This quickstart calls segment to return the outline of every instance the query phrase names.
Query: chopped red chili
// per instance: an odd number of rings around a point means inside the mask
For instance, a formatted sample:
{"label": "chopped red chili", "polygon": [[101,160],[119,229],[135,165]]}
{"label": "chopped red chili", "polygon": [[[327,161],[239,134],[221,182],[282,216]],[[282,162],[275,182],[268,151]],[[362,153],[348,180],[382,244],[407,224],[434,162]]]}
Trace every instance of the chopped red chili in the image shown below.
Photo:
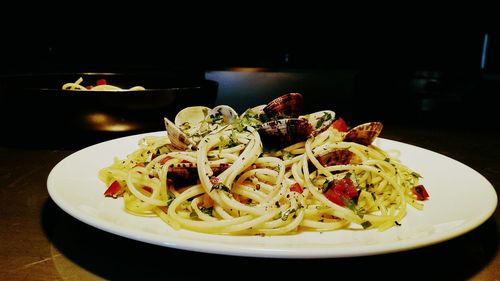
{"label": "chopped red chili", "polygon": [[426,200],[429,198],[429,194],[428,193],[423,185],[418,185],[414,187],[410,190],[417,196],[417,200],[422,201]]}
{"label": "chopped red chili", "polygon": [[303,190],[299,183],[297,183],[293,184],[290,188],[290,191],[295,192],[302,193],[303,191]]}
{"label": "chopped red chili", "polygon": [[118,181],[113,181],[103,194],[107,197],[111,197],[116,198],[122,194],[125,190]]}
{"label": "chopped red chili", "polygon": [[351,200],[359,195],[354,184],[350,178],[346,177],[334,182],[330,182],[330,186],[324,195],[331,201],[336,204],[340,206],[345,206],[344,200]]}

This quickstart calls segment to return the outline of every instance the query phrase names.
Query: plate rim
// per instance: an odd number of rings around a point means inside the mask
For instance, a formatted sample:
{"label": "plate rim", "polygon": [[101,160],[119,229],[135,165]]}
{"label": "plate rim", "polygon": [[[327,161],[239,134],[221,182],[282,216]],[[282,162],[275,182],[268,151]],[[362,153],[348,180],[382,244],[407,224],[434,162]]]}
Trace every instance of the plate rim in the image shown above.
{"label": "plate rim", "polygon": [[[51,169],[46,182],[50,198],[65,212],[74,218],[91,226],[109,233],[137,241],[170,248],[198,252],[236,256],[272,258],[335,258],[367,256],[398,252],[416,249],[444,242],[463,235],[477,228],[489,219],[496,210],[498,202],[498,196],[494,187],[488,179],[474,169],[467,165],[443,154],[412,144],[380,137],[378,138],[389,145],[393,143],[399,145],[408,146],[413,149],[422,150],[436,155],[470,170],[480,180],[484,182],[484,187],[491,197],[490,208],[479,217],[474,220],[470,220],[457,231],[433,233],[431,240],[425,237],[413,238],[409,240],[390,241],[390,247],[383,243],[371,245],[362,245],[358,247],[334,247],[331,252],[324,248],[312,248],[307,250],[291,248],[286,250],[254,247],[245,247],[226,244],[220,248],[221,241],[208,243],[187,239],[180,239],[175,235],[163,236],[159,239],[160,234],[146,233],[137,229],[132,229],[93,217],[86,213],[80,211],[62,198],[59,194],[55,182],[55,178],[59,170],[65,163],[82,154],[97,147],[119,142],[120,143],[134,140],[138,141],[141,137],[164,133],[164,131],[157,131],[130,135],[105,141],[88,146],[72,153],[61,160]],[[179,230],[183,232],[188,232],[203,236],[212,236],[222,237],[226,235],[197,233],[189,230]]]}

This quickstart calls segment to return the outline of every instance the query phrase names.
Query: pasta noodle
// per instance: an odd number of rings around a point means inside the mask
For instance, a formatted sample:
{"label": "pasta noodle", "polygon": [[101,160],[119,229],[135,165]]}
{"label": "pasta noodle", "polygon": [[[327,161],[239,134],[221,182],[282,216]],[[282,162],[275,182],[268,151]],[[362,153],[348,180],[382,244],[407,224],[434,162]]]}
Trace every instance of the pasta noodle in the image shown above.
{"label": "pasta noodle", "polygon": [[72,90],[93,91],[144,91],[145,89],[144,87],[140,86],[135,86],[128,89],[123,89],[119,87],[112,85],[107,84],[107,82],[103,79],[98,80],[98,85],[94,86],[88,86],[86,87],[80,84],[84,81],[82,77],[78,78],[75,82],[65,83],[62,87],[63,90]]}
{"label": "pasta noodle", "polygon": [[[406,214],[408,205],[420,210],[423,206],[421,199],[414,189],[419,185],[420,175],[408,168],[397,159],[373,144],[363,144],[349,140],[345,134],[331,125],[314,135],[278,150],[264,150],[261,127],[248,125],[249,118],[239,117],[230,123],[211,127],[210,121],[200,125],[201,139],[196,146],[180,149],[173,145],[171,132],[163,136],[147,136],[140,140],[138,149],[123,159],[115,159],[113,164],[99,171],[99,177],[108,187],[107,196],[123,196],[125,209],[132,214],[142,216],[157,216],[175,229],[186,229],[205,233],[243,235],[279,235],[296,233],[302,231],[329,231],[345,228],[386,230],[400,223]],[[325,164],[324,150],[341,162]]]}

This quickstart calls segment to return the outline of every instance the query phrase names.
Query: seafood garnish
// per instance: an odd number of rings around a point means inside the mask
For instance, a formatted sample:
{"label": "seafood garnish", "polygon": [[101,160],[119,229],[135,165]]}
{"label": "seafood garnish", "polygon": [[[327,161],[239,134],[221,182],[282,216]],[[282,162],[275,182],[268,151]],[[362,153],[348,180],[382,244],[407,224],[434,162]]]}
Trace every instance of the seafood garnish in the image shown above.
{"label": "seafood garnish", "polygon": [[335,116],[335,112],[328,110],[323,110],[325,111],[320,111],[307,115],[301,118],[306,118],[312,127],[313,128],[312,135],[313,136],[314,136],[324,131],[329,127],[330,127],[334,120]]}
{"label": "seafood garnish", "polygon": [[288,144],[299,141],[303,141],[307,139],[311,134],[313,130],[309,122],[304,118],[283,118],[285,119],[274,120],[267,122],[263,124],[259,131],[263,133],[263,139],[267,138],[269,142],[276,142],[280,144]]}
{"label": "seafood garnish", "polygon": [[290,93],[281,96],[273,100],[267,104],[267,106],[263,108],[263,110],[268,118],[272,119],[273,118],[277,118],[290,117],[295,118],[299,116],[302,108],[303,100],[303,96],[299,93]]}
{"label": "seafood garnish", "polygon": [[230,106],[224,105],[220,105],[215,107],[211,110],[209,112],[205,119],[209,124],[216,124],[220,125],[231,124],[238,116],[237,112],[232,108]]}
{"label": "seafood garnish", "polygon": [[357,143],[365,145],[370,145],[378,137],[382,130],[383,124],[379,122],[369,122],[357,126],[350,129],[344,137],[344,141],[348,141]]}
{"label": "seafood garnish", "polygon": [[320,163],[324,166],[341,165],[345,165],[350,163],[353,156],[353,153],[346,148],[347,149],[340,149],[336,148],[338,149],[333,149],[321,151],[320,153],[315,154],[315,155]]}
{"label": "seafood garnish", "polygon": [[[258,129],[267,144],[282,146],[306,140],[307,138],[316,136],[330,127],[334,123],[336,115],[334,111],[324,110],[305,115],[300,115],[304,97],[299,93],[289,93],[276,98],[267,104],[260,105],[246,110],[240,117],[232,107],[225,105],[219,105],[212,109],[202,106],[194,106],[183,109],[175,116],[175,124],[166,119],[165,123],[168,134],[173,146],[184,151],[189,147],[195,148],[202,138],[210,134],[215,134],[224,128],[235,129],[240,132],[248,126]],[[343,140],[367,145],[371,144],[380,133],[383,126],[381,122],[370,122],[354,127],[345,133]],[[344,162],[350,156],[346,153],[333,151],[328,155],[322,155],[323,162]]]}
{"label": "seafood garnish", "polygon": [[258,109],[262,108],[263,113],[256,114],[253,110],[245,112],[245,116],[258,116],[259,120],[263,122],[262,126],[260,130],[267,142],[273,142],[285,145],[304,140],[310,137],[315,136],[327,129],[333,123],[335,116],[335,112],[328,110],[320,111],[303,116],[299,116],[303,101],[303,96],[298,93],[290,93],[281,96],[273,100],[264,107],[260,106]]}
{"label": "seafood garnish", "polygon": [[196,147],[196,143],[191,140],[187,135],[172,122],[167,118],[164,118],[165,125],[168,136],[172,145],[176,148],[180,150],[184,150],[191,146],[192,147]]}

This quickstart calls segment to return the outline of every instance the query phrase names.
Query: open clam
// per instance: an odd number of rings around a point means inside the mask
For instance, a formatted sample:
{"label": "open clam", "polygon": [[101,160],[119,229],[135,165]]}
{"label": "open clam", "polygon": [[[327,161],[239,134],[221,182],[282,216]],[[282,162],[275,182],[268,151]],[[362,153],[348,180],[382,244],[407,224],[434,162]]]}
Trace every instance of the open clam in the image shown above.
{"label": "open clam", "polygon": [[204,122],[209,113],[211,109],[207,107],[201,106],[193,106],[191,107],[187,107],[180,111],[178,113],[175,118],[175,125],[181,129],[185,133],[190,137],[197,135],[197,133],[203,130],[206,130],[206,125]]}
{"label": "open clam", "polygon": [[195,147],[196,143],[186,135],[183,131],[167,118],[164,118],[165,125],[168,136],[172,145],[176,148],[180,150],[184,150],[188,148],[190,146]]}
{"label": "open clam", "polygon": [[284,118],[291,118],[289,117],[295,118],[299,116],[302,108],[303,102],[303,96],[299,93],[290,93],[281,96],[273,100],[266,105],[263,109],[266,115],[269,119]]}
{"label": "open clam", "polygon": [[259,118],[259,120],[261,116],[265,115],[265,112],[262,110],[268,105],[264,104],[261,104],[263,105],[259,105],[252,108],[247,109],[246,111],[241,114],[240,118],[249,117],[255,118]]}
{"label": "open clam", "polygon": [[369,122],[357,126],[350,129],[346,134],[343,139],[344,141],[348,141],[357,143],[365,145],[370,145],[378,137],[382,130],[383,124],[379,122]]}
{"label": "open clam", "polygon": [[236,111],[227,105],[221,105],[212,109],[202,106],[196,106],[188,107],[182,110],[175,116],[175,124],[166,118],[165,119],[165,126],[171,142],[173,146],[183,151],[191,145],[194,149],[204,136],[218,131],[226,125],[232,123],[234,119],[238,118],[238,115]]}
{"label": "open clam", "polygon": [[315,153],[315,155],[318,160],[323,166],[344,165],[349,164],[354,154],[350,151],[348,149],[344,149],[332,148],[333,149],[322,150],[317,153]]}
{"label": "open clam", "polygon": [[206,121],[210,124],[222,125],[231,124],[237,117],[238,119],[238,114],[232,107],[225,105],[219,105],[210,110],[208,114],[205,118],[205,122]]}
{"label": "open clam", "polygon": [[[314,113],[299,117],[303,102],[303,96],[299,93],[291,93],[281,96],[273,100],[266,105],[257,107],[244,114],[252,114],[259,117],[260,121],[264,122],[260,130],[264,138],[277,144],[284,145],[306,140],[308,137],[315,136],[328,128],[333,122],[335,117],[335,113],[329,110],[319,111]],[[262,113],[259,112],[261,109]]]}
{"label": "open clam", "polygon": [[312,136],[315,136],[320,133],[326,130],[333,123],[335,116],[335,112],[328,110],[322,110],[324,111],[320,111],[301,117],[307,119],[309,123],[312,127]]}
{"label": "open clam", "polygon": [[313,130],[307,119],[303,118],[285,118],[281,119],[269,121],[263,124],[259,131],[262,133],[263,139],[266,142],[275,143],[279,145],[286,145],[290,144],[294,142],[303,141],[307,139],[311,134]]}

